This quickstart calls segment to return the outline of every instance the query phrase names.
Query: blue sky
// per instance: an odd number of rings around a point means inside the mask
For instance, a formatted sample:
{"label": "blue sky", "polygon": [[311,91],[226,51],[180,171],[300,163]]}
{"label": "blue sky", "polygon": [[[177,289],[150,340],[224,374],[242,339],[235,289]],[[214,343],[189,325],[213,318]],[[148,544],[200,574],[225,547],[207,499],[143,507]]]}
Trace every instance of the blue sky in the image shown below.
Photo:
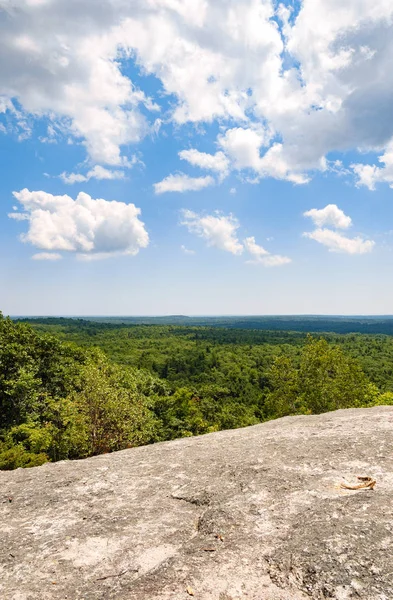
{"label": "blue sky", "polygon": [[393,121],[390,108],[393,97],[393,75],[387,67],[393,48],[392,24],[393,8],[382,0],[375,3],[328,0],[305,0],[301,3],[278,4],[265,0],[154,0],[133,2],[132,10],[119,0],[103,0],[98,15],[91,0],[81,0],[75,4],[61,0],[0,0],[0,157],[2,165],[0,227],[0,310],[9,315],[292,314],[391,314],[393,242]]}

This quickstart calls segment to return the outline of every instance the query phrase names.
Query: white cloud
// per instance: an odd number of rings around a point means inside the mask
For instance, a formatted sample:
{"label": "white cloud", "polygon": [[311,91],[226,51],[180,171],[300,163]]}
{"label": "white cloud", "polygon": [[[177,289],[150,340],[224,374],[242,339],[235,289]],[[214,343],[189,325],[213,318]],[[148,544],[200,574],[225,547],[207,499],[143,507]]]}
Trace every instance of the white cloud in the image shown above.
{"label": "white cloud", "polygon": [[299,171],[295,161],[291,160],[291,157],[285,155],[285,147],[280,143],[274,143],[267,151],[261,159],[259,172],[262,177],[271,177],[289,181],[297,185],[302,185],[309,182],[309,177],[303,173]]}
{"label": "white cloud", "polygon": [[352,226],[352,219],[334,204],[330,204],[322,209],[312,209],[304,213],[304,217],[310,217],[317,228],[312,232],[305,232],[303,236],[316,241],[327,247],[330,252],[336,252],[352,254],[364,254],[372,251],[375,245],[374,241],[368,240],[358,236],[353,238],[349,238],[338,232],[323,226],[329,225],[337,229],[347,229]]}
{"label": "white cloud", "polygon": [[317,162],[331,151],[345,151],[349,149],[371,150],[386,146],[393,135],[392,106],[393,75],[388,67],[393,47],[393,5],[387,0],[381,0],[371,3],[366,0],[355,2],[349,0],[339,3],[335,0],[304,0],[298,16],[288,33],[287,50],[300,65],[303,90],[298,94],[300,113],[291,126],[289,111],[275,122],[280,127],[279,121],[284,124],[282,132],[287,151],[294,156],[297,151],[297,164],[304,163],[305,167],[317,168]]}
{"label": "white cloud", "polygon": [[244,245],[247,251],[251,254],[257,258],[261,258],[269,255],[269,252],[255,242],[255,237],[249,237],[244,240]]}
{"label": "white cloud", "polygon": [[238,127],[236,128],[228,129],[225,134],[219,137],[219,143],[231,160],[234,167],[239,170],[250,168],[259,172],[261,162],[260,149],[266,139],[262,132],[258,132],[248,128]]}
{"label": "white cloud", "polygon": [[[84,144],[93,164],[123,167],[127,145],[138,142],[160,123],[219,123],[221,131],[218,141],[234,170],[252,169],[257,178],[268,176],[304,184],[315,170],[326,170],[326,155],[353,150],[387,152],[393,138],[393,71],[390,66],[393,49],[393,5],[391,0],[302,0],[296,17],[291,17],[289,8],[268,0],[105,0],[92,4],[91,0],[11,0],[0,0],[5,17],[0,24],[0,95],[7,114],[15,120],[21,139],[31,134],[31,116],[49,118],[58,133]],[[171,110],[157,122],[157,105],[129,79],[126,60],[134,60],[142,73],[155,76],[162,84],[158,101],[165,95],[171,98]],[[368,164],[355,168],[360,183],[373,188],[377,182],[393,183],[387,168]]]}
{"label": "white cloud", "polygon": [[[187,227],[190,233],[193,233],[206,240],[208,246],[212,246],[231,253],[235,255],[239,255],[246,251],[253,257],[252,260],[245,261],[251,264],[258,264],[267,267],[281,266],[290,263],[291,259],[284,256],[272,254],[256,243],[254,237],[247,237],[242,244],[238,238],[238,232],[240,225],[237,219],[231,214],[227,216],[222,214],[218,211],[211,215],[198,214],[189,210],[183,210],[181,224]],[[181,246],[184,253],[190,253],[185,246]]]}
{"label": "white cloud", "polygon": [[124,179],[125,175],[123,171],[115,170],[110,170],[106,168],[99,165],[97,165],[90,170],[84,175],[76,173],[69,173],[63,172],[59,177],[67,184],[71,184],[85,182],[89,181],[91,179],[105,180],[109,180]]}
{"label": "white cloud", "polygon": [[185,160],[192,165],[208,170],[217,172],[224,177],[228,174],[229,161],[223,152],[220,151],[213,155],[211,154],[200,152],[194,148],[189,150],[184,150],[179,153],[179,157],[183,160]]}
{"label": "white cloud", "polygon": [[304,213],[304,216],[311,218],[315,225],[320,228],[326,225],[330,225],[336,228],[342,229],[346,229],[350,227],[352,223],[352,219],[348,216],[340,209],[334,204],[330,204],[322,209],[312,209]]}
{"label": "white cloud", "polygon": [[361,164],[353,164],[351,167],[358,178],[357,185],[362,185],[368,187],[368,189],[372,191],[376,189],[376,183],[387,183],[393,189],[393,143],[388,146],[388,147],[384,154],[380,156],[378,160],[384,167],[379,167],[375,165]]}
{"label": "white cloud", "polygon": [[382,174],[383,170],[375,165],[363,164],[358,163],[351,165],[354,172],[357,177],[357,186],[363,186],[367,187],[370,191],[374,191],[376,188],[376,183],[383,180]]}
{"label": "white cloud", "polygon": [[265,130],[246,129],[241,127],[226,130],[224,135],[219,136],[218,142],[227,154],[232,163],[232,166],[239,171],[246,169],[251,169],[257,176],[257,180],[261,177],[272,177],[290,181],[296,184],[303,184],[308,182],[309,178],[302,173],[297,171],[296,164],[291,164],[289,160],[285,155],[284,149],[282,143],[275,143],[267,149],[265,153],[261,156],[261,148],[270,143],[270,134]]}
{"label": "white cloud", "polygon": [[41,136],[39,139],[41,142],[51,144],[56,144],[58,140],[57,139],[57,132],[55,128],[51,123],[47,128],[47,135],[45,136]]}
{"label": "white cloud", "polygon": [[175,175],[170,175],[160,182],[154,184],[155,193],[160,194],[168,192],[177,192],[198,191],[214,184],[214,179],[210,176],[194,178],[188,176],[184,174],[177,174]]}
{"label": "white cloud", "polygon": [[231,215],[227,216],[221,214],[217,212],[213,215],[201,215],[189,210],[183,210],[181,224],[186,226],[190,232],[195,234],[207,241],[208,246],[212,246],[231,253],[235,255],[240,255],[243,251],[243,247],[237,237],[237,232],[239,224],[236,218]]}
{"label": "white cloud", "polygon": [[266,267],[270,267],[281,266],[292,262],[290,258],[284,256],[278,255],[274,255],[269,252],[261,246],[257,244],[254,237],[249,237],[244,240],[244,246],[247,252],[253,256],[253,260],[247,261],[251,264],[258,264],[262,265]]}
{"label": "white cloud", "polygon": [[[29,220],[29,215],[25,213],[13,212],[15,213],[8,213],[8,217],[14,220],[18,221]],[[14,210],[17,211],[17,208],[13,207]]]}
{"label": "white cloud", "polygon": [[190,255],[194,255],[196,254],[194,250],[190,249],[188,249],[185,245],[181,245],[181,249],[184,254]]}
{"label": "white cloud", "polygon": [[111,165],[123,165],[121,147],[141,140],[148,131],[148,124],[140,109],[143,105],[152,111],[156,108],[143,93],[135,87],[128,77],[122,74],[120,66],[121,52],[121,41],[115,30],[124,19],[127,12],[121,2],[104,0],[98,9],[86,0],[71,5],[65,0],[60,0],[56,3],[18,0],[2,5],[7,14],[0,24],[0,52],[2,57],[0,69],[0,94],[8,100],[17,100],[25,113],[39,117],[46,114],[65,133],[83,141],[91,160]]}
{"label": "white cloud", "polygon": [[21,241],[32,244],[35,248],[48,252],[72,252],[87,258],[103,258],[116,255],[136,255],[141,248],[146,248],[149,242],[149,237],[143,222],[139,218],[141,211],[133,204],[91,198],[88,194],[81,192],[74,201],[69,195],[57,196],[41,191],[31,191],[24,189],[13,194],[24,209],[24,213],[15,213],[25,215],[29,223],[28,231],[21,236]]}
{"label": "white cloud", "polygon": [[39,253],[35,254],[31,257],[33,260],[42,261],[57,261],[62,259],[62,255],[57,253],[50,253],[42,252],[44,253]]}
{"label": "white cloud", "polygon": [[370,240],[366,240],[360,237],[349,238],[335,231],[325,228],[319,228],[312,232],[307,232],[302,235],[307,238],[312,239],[324,245],[332,252],[354,254],[363,254],[371,252],[375,246],[375,242]]}

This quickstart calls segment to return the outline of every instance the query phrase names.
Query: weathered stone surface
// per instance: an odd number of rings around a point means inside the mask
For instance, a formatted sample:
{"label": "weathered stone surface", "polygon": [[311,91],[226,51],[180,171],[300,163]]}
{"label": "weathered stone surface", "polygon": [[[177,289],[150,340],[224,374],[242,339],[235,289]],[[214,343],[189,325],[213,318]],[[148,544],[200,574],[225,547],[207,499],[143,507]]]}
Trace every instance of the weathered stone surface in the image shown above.
{"label": "weathered stone surface", "polygon": [[[0,473],[1,497],[0,598],[6,600],[86,599],[181,600],[193,597],[197,600],[298,600],[309,598],[388,600],[393,599],[393,467],[393,407],[340,411],[319,416],[287,418],[249,428],[144,447],[82,461],[50,464],[34,469]],[[357,475],[371,475],[378,481],[375,490],[350,491],[339,488],[342,480],[355,481]]]}

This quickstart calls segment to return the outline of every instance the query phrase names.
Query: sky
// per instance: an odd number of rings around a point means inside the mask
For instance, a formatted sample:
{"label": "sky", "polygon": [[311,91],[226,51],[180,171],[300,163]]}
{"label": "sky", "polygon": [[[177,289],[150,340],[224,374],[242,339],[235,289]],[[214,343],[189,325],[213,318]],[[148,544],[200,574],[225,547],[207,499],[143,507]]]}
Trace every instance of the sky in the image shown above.
{"label": "sky", "polygon": [[293,0],[281,3],[269,0],[0,0],[0,310],[9,315],[146,315],[393,314],[393,3],[389,0]]}

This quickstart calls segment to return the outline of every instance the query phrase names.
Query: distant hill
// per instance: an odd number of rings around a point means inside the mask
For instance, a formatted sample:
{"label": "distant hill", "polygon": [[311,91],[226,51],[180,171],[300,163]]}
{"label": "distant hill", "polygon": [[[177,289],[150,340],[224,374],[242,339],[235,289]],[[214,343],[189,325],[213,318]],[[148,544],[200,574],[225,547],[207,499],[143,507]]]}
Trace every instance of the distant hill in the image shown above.
{"label": "distant hill", "polygon": [[237,316],[191,317],[180,315],[149,317],[57,317],[14,317],[15,319],[32,322],[56,325],[71,325],[77,323],[82,326],[87,322],[104,324],[115,327],[127,325],[163,325],[219,327],[224,328],[303,332],[318,333],[326,332],[337,333],[356,333],[393,335],[393,316],[247,316]]}

